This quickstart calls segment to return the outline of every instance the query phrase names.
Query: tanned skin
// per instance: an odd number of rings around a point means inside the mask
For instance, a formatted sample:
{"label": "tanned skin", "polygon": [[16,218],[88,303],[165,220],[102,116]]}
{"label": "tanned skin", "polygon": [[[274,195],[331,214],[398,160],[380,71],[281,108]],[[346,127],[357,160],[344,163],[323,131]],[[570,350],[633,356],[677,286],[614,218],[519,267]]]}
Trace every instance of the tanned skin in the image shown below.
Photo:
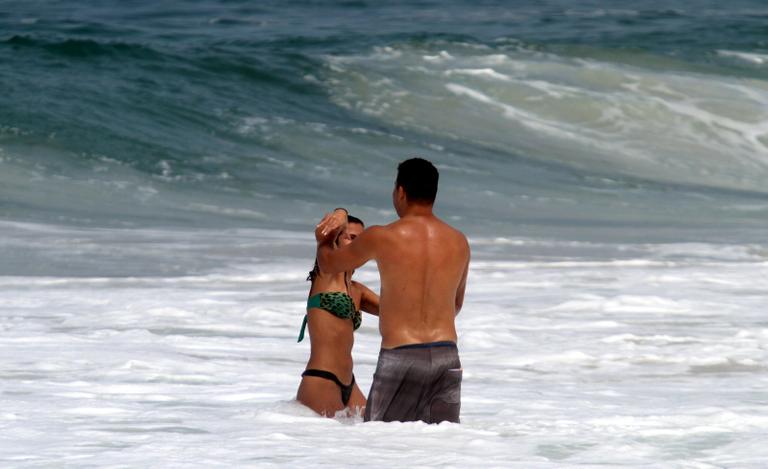
{"label": "tanned skin", "polygon": [[[344,384],[351,383],[353,368],[352,351],[354,340],[352,320],[339,318],[328,312],[318,308],[313,308],[308,311],[308,328],[311,344],[311,353],[306,367],[333,372]],[[346,291],[349,283],[349,292],[354,301],[356,309],[378,315],[379,304],[378,295],[359,282],[351,281],[352,271],[331,274],[321,269],[311,287],[310,296],[321,292]],[[302,378],[297,394],[297,400],[324,416],[334,417],[337,412],[345,408],[341,400],[339,387],[333,382],[319,377],[307,376]],[[347,406],[350,413],[361,415],[365,411],[366,399],[356,383]],[[349,243],[363,232],[362,224],[350,223],[338,238],[338,245],[342,246]],[[334,214],[340,224],[346,223],[346,212],[340,210]]]}
{"label": "tanned skin", "polygon": [[321,270],[331,273],[350,271],[372,260],[376,260],[381,278],[379,313],[379,324],[383,349],[390,349],[403,345],[457,340],[455,318],[463,304],[470,257],[470,249],[466,237],[434,215],[432,204],[409,201],[403,187],[396,185],[393,191],[393,204],[400,219],[386,226],[371,226],[350,243],[337,249],[333,249],[333,241],[339,231],[344,229],[344,221],[328,213],[318,225],[315,233],[318,244],[317,259]]}

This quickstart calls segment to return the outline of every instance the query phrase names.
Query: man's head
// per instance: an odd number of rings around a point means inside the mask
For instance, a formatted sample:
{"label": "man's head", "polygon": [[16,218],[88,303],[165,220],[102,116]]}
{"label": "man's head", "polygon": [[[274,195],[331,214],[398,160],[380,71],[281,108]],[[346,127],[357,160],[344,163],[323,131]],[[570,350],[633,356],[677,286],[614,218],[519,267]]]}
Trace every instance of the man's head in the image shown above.
{"label": "man's head", "polygon": [[399,214],[403,208],[403,204],[407,205],[416,204],[432,206],[435,200],[438,186],[439,173],[432,163],[422,158],[412,158],[401,162],[398,166],[398,171],[393,196],[393,202]]}

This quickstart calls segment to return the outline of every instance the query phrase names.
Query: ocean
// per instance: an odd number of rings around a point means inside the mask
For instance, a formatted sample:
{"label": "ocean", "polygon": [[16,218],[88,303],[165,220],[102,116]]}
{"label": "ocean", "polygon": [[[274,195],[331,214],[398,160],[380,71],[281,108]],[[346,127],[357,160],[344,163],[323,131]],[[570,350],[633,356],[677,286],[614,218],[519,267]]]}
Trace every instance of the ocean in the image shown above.
{"label": "ocean", "polygon": [[[757,0],[716,1],[366,1],[189,0],[172,2],[0,1],[0,464],[4,467],[542,467],[762,468],[768,457],[768,145],[768,6]],[[358,417],[320,418],[293,400],[310,347],[297,341],[314,253],[313,227],[326,211],[342,205],[371,225],[394,221],[391,195],[397,163],[414,155],[432,160],[441,172],[436,214],[467,234],[473,252],[466,301],[457,323],[464,374],[461,424],[365,423]],[[377,317],[365,316],[353,350],[356,380],[367,393],[379,350]],[[355,276],[375,290],[380,286],[375,266],[367,265]]]}

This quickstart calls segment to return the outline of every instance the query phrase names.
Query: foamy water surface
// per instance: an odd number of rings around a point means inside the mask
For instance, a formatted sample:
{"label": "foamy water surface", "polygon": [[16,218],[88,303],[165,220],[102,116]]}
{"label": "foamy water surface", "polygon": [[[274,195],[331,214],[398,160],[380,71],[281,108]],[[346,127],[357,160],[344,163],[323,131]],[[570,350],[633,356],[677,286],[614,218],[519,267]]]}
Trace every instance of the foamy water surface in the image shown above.
{"label": "foamy water surface", "polygon": [[[574,2],[570,0],[364,2],[200,0],[175,7],[166,2],[35,1],[0,11],[0,467],[435,467],[599,467],[766,468],[768,432],[768,245],[768,76],[764,1],[712,1]],[[465,307],[458,320],[464,374],[462,424],[363,423],[359,417],[320,418],[293,400],[310,346],[296,341],[308,288],[305,277],[315,255],[311,227],[325,210],[342,204],[371,225],[394,220],[390,196],[398,162],[413,155],[428,158],[441,170],[437,214],[469,235],[474,252]],[[376,317],[366,317],[355,338],[355,373],[363,391],[368,391],[379,347]],[[377,290],[376,268],[369,265],[356,275]]]}
{"label": "foamy water surface", "polygon": [[[306,292],[304,251],[311,252],[311,238],[300,233],[235,232],[187,234],[182,243],[169,231],[153,246],[181,264],[215,253],[218,259],[234,253],[230,267],[193,275],[0,277],[0,382],[3,404],[0,414],[0,462],[5,467],[120,466],[145,467],[274,467],[292,465],[362,466],[537,467],[647,466],[704,468],[762,467],[768,454],[763,443],[768,433],[767,387],[768,329],[765,314],[768,263],[765,246],[720,246],[707,244],[605,245],[511,238],[473,238],[474,255],[465,307],[458,319],[464,376],[461,424],[363,423],[361,417],[320,418],[293,400],[310,344],[296,342]],[[378,353],[377,319],[367,315],[355,337],[355,374],[367,394]],[[126,231],[90,246],[96,250],[146,239],[147,233]],[[247,242],[284,255],[241,257],[239,251]],[[358,273],[358,278],[377,289],[377,273],[369,266]],[[46,253],[52,259],[66,255],[67,247]]]}

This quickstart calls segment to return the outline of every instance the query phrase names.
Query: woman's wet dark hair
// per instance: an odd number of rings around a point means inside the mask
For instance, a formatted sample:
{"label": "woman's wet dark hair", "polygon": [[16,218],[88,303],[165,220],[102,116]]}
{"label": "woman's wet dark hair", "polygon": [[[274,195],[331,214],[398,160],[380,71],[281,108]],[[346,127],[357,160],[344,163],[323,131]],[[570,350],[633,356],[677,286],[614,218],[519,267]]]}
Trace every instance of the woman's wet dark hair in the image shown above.
{"label": "woman's wet dark hair", "polygon": [[[306,279],[308,281],[313,282],[319,273],[319,268],[316,258],[313,268],[309,273]],[[351,215],[347,216],[348,223],[355,223],[359,224],[365,228],[364,222],[360,219]]]}
{"label": "woman's wet dark hair", "polygon": [[319,273],[319,267],[317,261],[316,259],[312,270],[309,273],[307,278],[306,279],[307,281],[314,282],[315,279]]}
{"label": "woman's wet dark hair", "polygon": [[348,225],[350,223],[355,223],[359,224],[364,227],[366,227],[365,226],[362,220],[354,216],[350,215],[347,216],[348,221]]}

